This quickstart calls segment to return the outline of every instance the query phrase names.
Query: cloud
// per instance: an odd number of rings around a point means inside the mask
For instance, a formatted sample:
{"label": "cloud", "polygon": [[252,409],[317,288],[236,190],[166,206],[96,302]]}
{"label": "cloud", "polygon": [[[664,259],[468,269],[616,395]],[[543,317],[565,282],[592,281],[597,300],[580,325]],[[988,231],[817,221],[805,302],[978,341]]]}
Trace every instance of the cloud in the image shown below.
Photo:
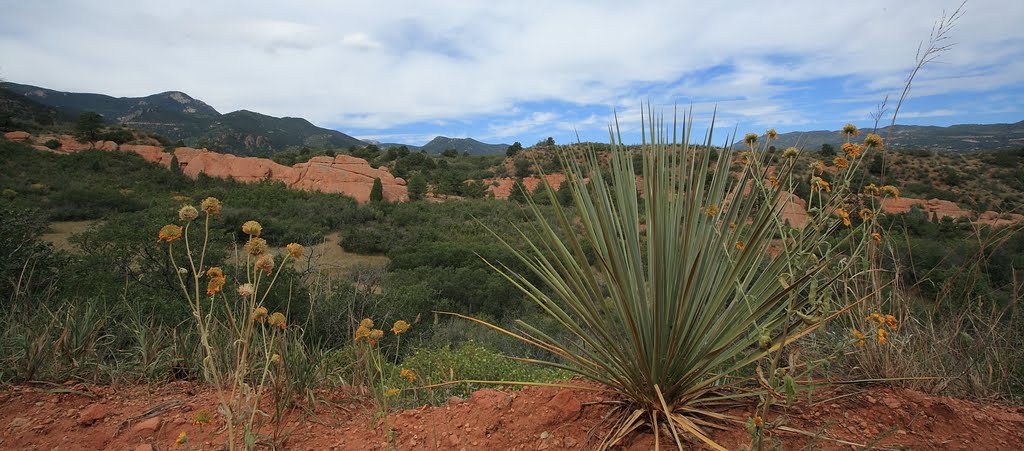
{"label": "cloud", "polygon": [[356,32],[345,36],[339,41],[342,46],[354,48],[358,49],[371,50],[381,47],[380,43],[374,40],[368,35],[362,32]]}
{"label": "cloud", "polygon": [[[586,138],[603,139],[614,107],[625,127],[638,128],[638,104],[649,99],[656,105],[694,105],[705,118],[717,104],[720,122],[753,128],[826,126],[864,119],[887,92],[897,97],[918,47],[942,8],[956,8],[958,1],[910,0],[898,3],[870,0],[841,5],[808,0],[750,5],[742,2],[572,1],[465,2],[460,0],[376,2],[310,1],[286,5],[268,0],[205,2],[186,0],[170,3],[152,0],[96,2],[56,0],[44,2],[7,2],[0,23],[0,76],[12,81],[65,90],[136,96],[181,89],[224,112],[244,108],[272,115],[305,117],[317,124],[367,136],[463,134],[492,139],[517,138],[519,134],[556,134],[559,141],[574,139],[574,128]],[[953,48],[921,73],[911,95],[919,110],[954,109],[968,123],[977,109],[938,105],[966,92],[982,95],[1010,93],[1009,99],[987,107],[1006,110],[1024,89],[1024,30],[1016,20],[1024,15],[1024,2],[1005,2],[997,6],[972,3],[952,34]]]}
{"label": "cloud", "polygon": [[962,113],[962,111],[950,109],[935,109],[937,110],[921,111],[909,111],[900,113],[900,117],[907,119],[919,118],[954,116]]}

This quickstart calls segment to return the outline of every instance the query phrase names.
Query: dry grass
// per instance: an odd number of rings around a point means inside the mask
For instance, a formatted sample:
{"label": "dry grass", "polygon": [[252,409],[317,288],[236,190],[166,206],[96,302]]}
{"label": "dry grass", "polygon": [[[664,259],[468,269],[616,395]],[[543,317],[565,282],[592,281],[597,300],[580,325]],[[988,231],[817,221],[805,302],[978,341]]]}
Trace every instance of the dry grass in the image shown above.
{"label": "dry grass", "polygon": [[[375,267],[384,269],[390,260],[384,256],[355,254],[345,251],[339,244],[341,237],[337,231],[326,235],[321,243],[307,247],[307,253],[308,257],[299,262],[297,268],[300,272],[313,271],[320,271],[333,278],[350,278],[354,270],[358,268]],[[287,252],[282,248],[277,248],[275,252]]]}
{"label": "dry grass", "polygon": [[84,232],[90,227],[99,221],[94,220],[88,220],[84,221],[60,221],[51,223],[48,232],[41,235],[41,239],[52,244],[55,249],[70,252],[77,252],[77,248],[69,242],[69,238],[73,235]]}

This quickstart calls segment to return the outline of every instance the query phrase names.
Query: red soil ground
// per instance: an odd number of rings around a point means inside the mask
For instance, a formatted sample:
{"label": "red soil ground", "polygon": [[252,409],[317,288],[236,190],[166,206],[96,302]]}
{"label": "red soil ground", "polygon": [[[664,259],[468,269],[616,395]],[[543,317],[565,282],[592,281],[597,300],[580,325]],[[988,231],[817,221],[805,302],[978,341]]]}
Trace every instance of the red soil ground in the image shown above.
{"label": "red soil ground", "polygon": [[[152,387],[32,386],[7,386],[0,389],[0,449],[39,450],[168,450],[182,431],[188,433],[188,443],[180,449],[224,450],[222,424],[217,421],[201,428],[191,421],[196,410],[215,408],[213,393],[193,384],[174,383]],[[881,448],[910,448],[924,450],[1024,450],[1024,407],[984,404],[889,387],[847,386],[817,390],[810,401],[804,398],[788,410],[779,408],[768,420],[776,422],[783,418],[788,427],[821,434],[821,438],[774,430],[787,449],[858,449],[823,436],[861,444],[874,443]],[[608,407],[609,396],[597,392],[548,388],[526,388],[520,391],[480,390],[466,400],[454,399],[442,407],[422,407],[391,414],[387,420],[394,432],[394,450],[552,450],[592,448]],[[337,391],[321,394],[324,400],[312,411],[295,410],[284,427],[291,430],[284,443],[284,449],[311,450],[388,450],[384,425],[372,426],[374,409],[369,401]],[[744,427],[737,425],[726,431],[712,431],[712,438],[731,450],[750,443]],[[655,438],[648,430],[629,436],[620,449],[652,450]],[[730,414],[746,418],[753,407],[733,409]],[[687,443],[695,449],[705,449],[692,436]],[[673,449],[670,441],[663,440],[664,449]]]}

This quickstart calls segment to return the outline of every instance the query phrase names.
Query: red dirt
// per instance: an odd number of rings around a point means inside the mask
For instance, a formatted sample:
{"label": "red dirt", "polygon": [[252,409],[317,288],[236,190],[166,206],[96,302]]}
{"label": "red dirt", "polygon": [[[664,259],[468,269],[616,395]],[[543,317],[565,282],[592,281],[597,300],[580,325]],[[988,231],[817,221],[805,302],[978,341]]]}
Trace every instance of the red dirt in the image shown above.
{"label": "red dirt", "polygon": [[[123,450],[170,450],[181,431],[189,435],[187,449],[224,449],[222,424],[216,420],[202,429],[191,422],[195,411],[205,408],[214,413],[215,399],[208,390],[189,383],[174,383],[152,387],[89,387],[81,385],[60,387],[8,386],[0,390],[0,449]],[[847,386],[817,390],[810,402],[805,397],[789,410],[779,408],[768,421],[784,419],[786,426],[857,443],[869,443],[882,436],[877,446],[922,449],[1024,449],[1024,407],[983,404],[896,388]],[[466,400],[454,399],[447,406],[418,408],[390,414],[387,422],[394,430],[396,449],[534,450],[589,449],[595,443],[587,438],[608,411],[608,394],[552,388],[526,388],[521,391],[480,390]],[[352,390],[320,393],[325,400],[312,412],[293,411],[286,426],[292,430],[284,444],[286,449],[312,450],[387,449],[383,424],[371,428],[374,410],[370,401],[351,397]],[[853,449],[851,445],[776,430],[773,434],[789,449]],[[730,450],[749,444],[749,435],[737,424],[726,431],[712,431],[711,437]],[[627,438],[620,449],[643,450],[653,449],[653,435],[645,430]],[[753,407],[734,409],[726,413],[746,418]],[[156,406],[164,409],[149,418],[137,418]],[[691,436],[686,442],[697,450],[705,448]],[[672,443],[663,435],[663,444],[672,450]]]}

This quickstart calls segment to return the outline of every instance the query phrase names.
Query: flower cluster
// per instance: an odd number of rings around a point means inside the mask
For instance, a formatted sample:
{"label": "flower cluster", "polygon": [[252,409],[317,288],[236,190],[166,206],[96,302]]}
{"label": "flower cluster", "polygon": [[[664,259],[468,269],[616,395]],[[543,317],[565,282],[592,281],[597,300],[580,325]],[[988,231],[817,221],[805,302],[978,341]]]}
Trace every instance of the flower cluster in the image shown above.
{"label": "flower cluster", "polygon": [[371,345],[375,344],[385,335],[382,329],[374,329],[374,323],[370,318],[365,318],[360,323],[355,333],[354,339],[357,342],[365,340]]}
{"label": "flower cluster", "polygon": [[860,156],[863,152],[864,146],[856,144],[848,143],[844,143],[841,147],[844,152],[846,153],[849,158],[856,158]]}
{"label": "flower cluster", "polygon": [[171,242],[180,238],[182,235],[183,229],[179,226],[170,224],[162,227],[158,234],[158,241],[162,241]]}
{"label": "flower cluster", "polygon": [[814,191],[820,191],[831,192],[831,185],[820,177],[814,176],[810,180],[811,190]]}
{"label": "flower cluster", "polygon": [[[883,315],[876,312],[867,316],[866,320],[868,327],[876,327],[876,339],[879,345],[886,345],[889,341],[888,337],[890,332],[895,332],[898,326],[898,322],[894,315]],[[856,347],[862,348],[866,341],[866,336],[855,327],[851,329],[855,340]]]}
{"label": "flower cluster", "polygon": [[849,214],[845,209],[841,208],[836,208],[835,213],[842,221],[845,226],[849,227],[852,225]]}
{"label": "flower cluster", "polygon": [[218,267],[212,267],[206,272],[209,279],[207,289],[207,294],[213,295],[222,290],[226,279],[222,270]]}

